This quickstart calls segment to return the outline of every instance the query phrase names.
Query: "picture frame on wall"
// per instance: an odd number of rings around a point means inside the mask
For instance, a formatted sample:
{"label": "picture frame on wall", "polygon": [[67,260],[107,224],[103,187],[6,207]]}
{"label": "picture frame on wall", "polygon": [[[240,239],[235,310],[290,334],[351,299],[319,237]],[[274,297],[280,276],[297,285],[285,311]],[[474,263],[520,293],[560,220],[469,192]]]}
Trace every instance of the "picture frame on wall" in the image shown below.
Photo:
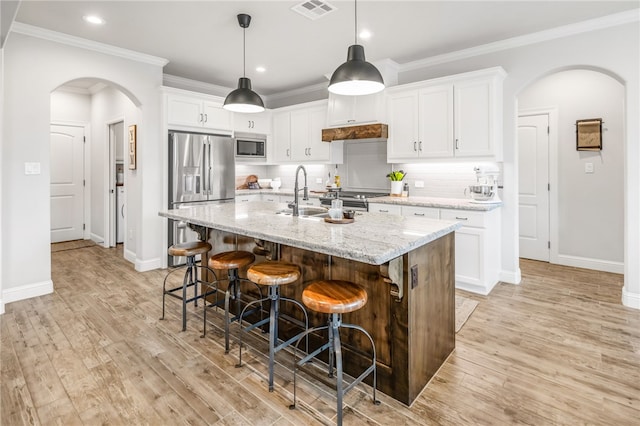
{"label": "picture frame on wall", "polygon": [[136,152],[137,125],[130,125],[128,129],[128,133],[129,137],[128,140],[128,144],[129,150],[128,148],[129,168],[131,170],[135,170],[137,165]]}
{"label": "picture frame on wall", "polygon": [[598,118],[594,119],[576,120],[576,149],[579,151],[598,151],[602,150],[602,118]]}

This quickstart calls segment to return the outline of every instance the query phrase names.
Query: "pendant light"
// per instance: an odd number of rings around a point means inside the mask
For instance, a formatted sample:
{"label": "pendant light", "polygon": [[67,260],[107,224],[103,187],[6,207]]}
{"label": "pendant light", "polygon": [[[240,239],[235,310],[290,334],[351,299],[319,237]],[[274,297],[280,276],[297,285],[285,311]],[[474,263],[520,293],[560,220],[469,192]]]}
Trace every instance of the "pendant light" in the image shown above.
{"label": "pendant light", "polygon": [[384,82],[380,73],[376,67],[365,60],[364,47],[357,43],[357,36],[358,32],[357,23],[357,0],[354,0],[355,18],[355,44],[349,46],[348,50],[347,61],[338,67],[332,75],[328,89],[332,93],[342,95],[365,95],[375,93],[384,89]]}
{"label": "pendant light", "polygon": [[251,89],[251,80],[246,77],[246,28],[248,28],[251,21],[251,16],[247,14],[238,14],[237,17],[240,27],[243,28],[243,77],[239,78],[238,83],[238,88],[229,93],[224,101],[223,108],[230,111],[244,113],[255,113],[264,111],[264,105],[260,96]]}

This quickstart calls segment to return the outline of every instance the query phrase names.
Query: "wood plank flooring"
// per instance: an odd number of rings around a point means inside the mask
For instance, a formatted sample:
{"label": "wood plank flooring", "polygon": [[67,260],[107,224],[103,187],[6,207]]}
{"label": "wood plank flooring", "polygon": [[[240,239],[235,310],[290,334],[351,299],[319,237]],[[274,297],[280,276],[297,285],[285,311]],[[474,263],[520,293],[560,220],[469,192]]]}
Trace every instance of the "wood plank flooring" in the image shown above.
{"label": "wood plank flooring", "polygon": [[[252,347],[243,356],[244,368],[236,368],[237,344],[229,355],[224,355],[222,333],[215,327],[202,339],[201,309],[189,308],[187,332],[181,332],[179,300],[167,299],[167,319],[161,322],[161,285],[166,271],[135,272],[131,264],[122,259],[122,250],[91,247],[52,253],[54,294],[8,304],[0,320],[1,353],[0,418],[1,425],[48,424],[73,425],[118,424],[287,425],[334,424],[336,403],[329,388],[306,373],[300,383],[298,410],[289,410],[292,394],[290,358],[283,352],[277,366],[276,391],[268,393],[266,358]],[[380,394],[381,406],[373,406],[368,386],[360,386],[346,396],[345,425],[426,425],[559,424],[637,425],[640,418],[640,311],[620,306],[622,276],[522,260],[522,285],[498,284],[488,297],[464,294],[480,303],[457,337],[456,350],[410,408]],[[221,317],[213,315],[214,325]],[[253,339],[257,347],[264,342]]]}

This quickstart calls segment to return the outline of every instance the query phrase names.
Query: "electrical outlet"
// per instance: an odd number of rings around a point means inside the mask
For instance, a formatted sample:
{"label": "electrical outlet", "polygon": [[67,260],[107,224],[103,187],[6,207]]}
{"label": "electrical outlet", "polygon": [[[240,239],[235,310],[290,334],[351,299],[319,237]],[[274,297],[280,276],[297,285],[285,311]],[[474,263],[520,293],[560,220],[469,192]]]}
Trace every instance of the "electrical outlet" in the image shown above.
{"label": "electrical outlet", "polygon": [[420,180],[416,180],[415,183],[415,187],[418,188],[424,188],[424,181]]}
{"label": "electrical outlet", "polygon": [[38,162],[26,162],[24,163],[25,171],[25,175],[39,175],[41,172],[41,164]]}
{"label": "electrical outlet", "polygon": [[316,178],[316,184],[322,184],[323,182],[322,178],[318,178],[320,177]]}
{"label": "electrical outlet", "polygon": [[414,289],[418,284],[418,265],[414,265],[410,267],[411,283],[411,288]]}

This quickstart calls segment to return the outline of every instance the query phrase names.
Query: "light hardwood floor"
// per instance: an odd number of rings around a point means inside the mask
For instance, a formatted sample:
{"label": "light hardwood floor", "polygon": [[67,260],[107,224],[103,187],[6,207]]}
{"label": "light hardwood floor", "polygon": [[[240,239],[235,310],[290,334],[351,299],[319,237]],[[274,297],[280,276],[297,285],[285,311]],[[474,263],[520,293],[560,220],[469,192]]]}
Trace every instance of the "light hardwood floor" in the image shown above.
{"label": "light hardwood floor", "polygon": [[[275,392],[268,393],[266,383],[266,359],[251,348],[243,357],[248,365],[235,369],[237,344],[229,355],[223,355],[222,335],[215,327],[201,340],[201,310],[190,307],[186,332],[180,332],[179,301],[169,299],[167,320],[161,322],[161,285],[165,271],[138,273],[122,257],[122,250],[93,247],[52,253],[54,294],[9,304],[1,318],[1,392],[0,421],[2,425],[41,424],[151,424],[289,425],[333,424],[336,404],[327,387],[303,380],[299,389],[302,402],[297,410],[288,410],[292,388],[290,372],[279,365]],[[479,301],[479,305],[457,336],[456,350],[410,408],[380,394],[383,404],[374,407],[367,387],[361,386],[346,396],[345,424],[401,425],[450,424],[455,425],[524,424],[541,425],[562,424],[637,425],[640,418],[640,311],[620,306],[622,276],[522,260],[522,285],[499,284],[488,297],[466,295]]]}

